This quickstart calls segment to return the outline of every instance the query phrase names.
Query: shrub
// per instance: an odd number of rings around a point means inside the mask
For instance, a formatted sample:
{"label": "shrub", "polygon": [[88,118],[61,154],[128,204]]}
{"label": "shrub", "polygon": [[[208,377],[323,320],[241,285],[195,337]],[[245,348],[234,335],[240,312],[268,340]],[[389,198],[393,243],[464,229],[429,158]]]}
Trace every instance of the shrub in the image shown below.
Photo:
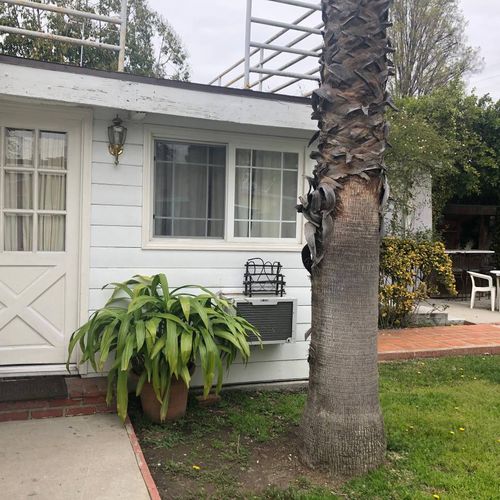
{"label": "shrub", "polygon": [[438,295],[441,286],[452,296],[456,295],[455,281],[452,270],[452,263],[442,243],[420,238],[402,238],[391,236],[383,239],[381,247],[380,261],[379,324],[380,328],[394,328],[406,326],[410,323],[413,313],[420,302],[426,299],[431,295]]}

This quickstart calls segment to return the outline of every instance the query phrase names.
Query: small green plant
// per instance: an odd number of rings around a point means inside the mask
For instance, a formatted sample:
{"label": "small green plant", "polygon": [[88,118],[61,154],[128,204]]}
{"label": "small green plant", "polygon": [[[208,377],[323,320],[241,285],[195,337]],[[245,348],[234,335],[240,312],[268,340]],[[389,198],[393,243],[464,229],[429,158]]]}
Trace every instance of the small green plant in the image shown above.
{"label": "small green plant", "polygon": [[380,261],[379,312],[379,327],[384,328],[397,328],[406,326],[419,303],[432,295],[438,295],[440,285],[452,296],[456,295],[455,281],[453,273],[451,260],[445,252],[444,244],[425,238],[403,238],[391,236],[383,239],[381,248]]}
{"label": "small green plant", "polygon": [[[146,381],[151,383],[156,396],[161,405],[160,417],[163,421],[167,415],[171,381],[173,377],[182,379],[189,388],[193,366],[198,363],[201,368],[205,397],[216,382],[215,393],[219,392],[222,386],[224,365],[228,368],[239,354],[246,364],[250,355],[248,336],[253,335],[260,338],[255,328],[243,318],[237,315],[231,301],[215,294],[200,286],[188,285],[170,290],[164,273],[152,276],[136,276],[122,283],[111,283],[105,287],[113,287],[113,292],[105,307],[94,312],[88,321],[71,335],[69,347],[69,357],[78,344],[82,352],[81,363],[89,361],[95,371],[102,371],[111,353],[116,353],[108,372],[107,402],[110,404],[116,392],[118,414],[123,421],[127,416],[128,396],[127,382],[129,374],[132,370],[139,376],[136,393],[140,394]],[[191,293],[201,290],[201,294]]]}

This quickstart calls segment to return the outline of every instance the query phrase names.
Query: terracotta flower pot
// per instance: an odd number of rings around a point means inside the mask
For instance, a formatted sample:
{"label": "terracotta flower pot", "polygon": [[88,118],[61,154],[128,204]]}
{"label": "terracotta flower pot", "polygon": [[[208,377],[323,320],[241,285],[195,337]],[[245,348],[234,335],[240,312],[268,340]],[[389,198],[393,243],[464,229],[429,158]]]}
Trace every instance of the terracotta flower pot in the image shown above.
{"label": "terracotta flower pot", "polygon": [[[176,420],[184,416],[186,412],[188,393],[188,389],[183,380],[172,376],[168,409],[165,421],[171,421]],[[160,412],[161,404],[157,399],[151,383],[146,382],[143,387],[140,396],[142,408],[144,413],[152,421],[156,423],[161,423],[160,416]]]}

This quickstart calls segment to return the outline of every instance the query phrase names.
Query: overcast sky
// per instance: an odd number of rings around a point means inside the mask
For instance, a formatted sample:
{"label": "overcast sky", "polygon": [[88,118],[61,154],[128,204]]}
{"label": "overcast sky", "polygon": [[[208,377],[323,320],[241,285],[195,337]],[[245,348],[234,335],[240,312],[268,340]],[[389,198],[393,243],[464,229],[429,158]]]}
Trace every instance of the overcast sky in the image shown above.
{"label": "overcast sky", "polygon": [[[150,4],[167,18],[182,38],[189,52],[192,71],[191,80],[200,83],[207,83],[220,72],[244,56],[245,18],[246,0],[150,0]],[[476,89],[478,94],[490,93],[495,99],[500,99],[500,0],[460,0],[461,7],[468,23],[467,34],[469,42],[472,46],[480,48],[485,63],[483,71],[469,78],[469,86]],[[254,0],[254,15],[288,22],[292,21],[305,11],[293,7],[265,0]],[[254,40],[262,41],[269,31],[263,27],[253,33]],[[319,17],[310,19],[312,25],[320,21]]]}

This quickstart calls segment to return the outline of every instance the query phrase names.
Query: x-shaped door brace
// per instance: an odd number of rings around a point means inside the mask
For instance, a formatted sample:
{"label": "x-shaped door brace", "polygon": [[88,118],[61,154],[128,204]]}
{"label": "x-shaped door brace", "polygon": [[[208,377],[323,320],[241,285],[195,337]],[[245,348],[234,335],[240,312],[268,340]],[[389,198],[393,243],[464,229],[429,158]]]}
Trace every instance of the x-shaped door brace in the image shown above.
{"label": "x-shaped door brace", "polygon": [[[46,318],[41,314],[30,307],[32,303],[40,297],[65,275],[65,269],[61,266],[55,266],[45,272],[29,285],[19,294],[15,294],[7,285],[0,281],[0,300],[6,307],[0,310],[0,337],[1,335],[1,330],[13,319],[17,316],[27,323],[32,329],[54,347],[59,346],[64,339],[64,331],[60,331]],[[60,303],[54,304],[51,307],[61,307],[65,308],[65,296],[63,295]]]}

